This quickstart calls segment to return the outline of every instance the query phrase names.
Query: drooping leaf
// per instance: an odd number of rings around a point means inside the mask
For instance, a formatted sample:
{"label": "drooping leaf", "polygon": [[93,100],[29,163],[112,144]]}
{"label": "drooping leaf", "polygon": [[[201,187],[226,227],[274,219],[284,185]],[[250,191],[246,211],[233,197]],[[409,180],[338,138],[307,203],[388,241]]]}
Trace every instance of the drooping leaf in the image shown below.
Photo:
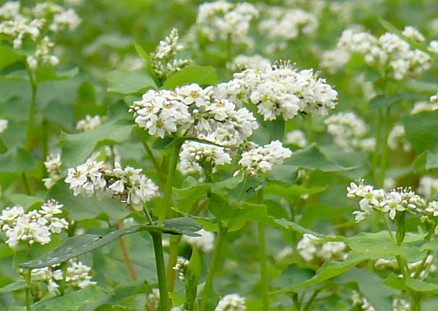
{"label": "drooping leaf", "polygon": [[0,68],[3,68],[16,62],[24,59],[24,56],[19,54],[16,50],[11,47],[3,45],[0,45]]}
{"label": "drooping leaf", "polygon": [[436,295],[438,294],[438,284],[422,281],[416,279],[410,278],[409,277],[406,281],[406,286],[410,289],[415,291],[418,292]]}
{"label": "drooping leaf", "polygon": [[363,255],[350,253],[346,260],[342,261],[337,261],[327,262],[323,264],[323,265],[312,278],[302,282],[300,282],[279,291],[283,292],[287,292],[292,291],[296,289],[304,287],[321,283],[327,280],[331,279],[348,271],[366,259]]}
{"label": "drooping leaf", "polygon": [[164,224],[163,225],[164,227],[163,232],[165,233],[178,234],[182,234],[192,236],[199,236],[196,232],[202,229],[202,225],[201,227],[197,222],[190,218],[186,217],[179,217],[177,218],[173,218],[164,220]]}
{"label": "drooping leaf", "polygon": [[113,71],[108,74],[108,92],[110,92],[124,95],[135,94],[140,94],[145,91],[149,89],[157,87],[153,78],[143,69],[139,70],[131,71],[119,70]]}
{"label": "drooping leaf", "polygon": [[422,152],[426,150],[434,151],[438,151],[438,111],[425,111],[414,114],[410,114],[403,117],[403,123],[407,138],[410,143],[417,152]]}
{"label": "drooping leaf", "polygon": [[18,290],[23,290],[26,286],[26,284],[23,279],[18,281],[14,282],[0,288],[0,294],[17,291]]}
{"label": "drooping leaf", "polygon": [[163,85],[163,88],[169,89],[173,89],[179,86],[192,83],[196,83],[200,85],[212,85],[217,83],[218,79],[215,68],[214,67],[193,65],[184,68],[172,75],[167,79]]}
{"label": "drooping leaf", "polygon": [[124,142],[128,139],[134,126],[129,121],[121,119],[123,120],[114,120],[104,124],[90,131],[84,133],[70,134],[63,133],[61,137],[62,145],[62,154],[63,164],[66,168],[73,167],[84,162],[96,147],[100,143],[105,141],[112,142]]}

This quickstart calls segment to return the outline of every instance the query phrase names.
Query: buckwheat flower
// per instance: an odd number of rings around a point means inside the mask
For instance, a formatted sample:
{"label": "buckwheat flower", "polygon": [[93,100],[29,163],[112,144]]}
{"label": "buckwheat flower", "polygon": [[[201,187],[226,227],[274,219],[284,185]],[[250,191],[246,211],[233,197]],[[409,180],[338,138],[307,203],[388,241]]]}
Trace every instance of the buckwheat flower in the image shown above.
{"label": "buckwheat flower", "polygon": [[410,311],[411,309],[411,304],[405,300],[400,298],[394,298],[392,304],[392,311]]}
{"label": "buckwheat flower", "polygon": [[246,310],[245,298],[241,297],[237,294],[229,294],[223,297],[222,297],[215,309],[215,311],[241,311]]}
{"label": "buckwheat flower", "polygon": [[304,132],[300,130],[292,130],[286,134],[285,142],[288,144],[292,144],[298,146],[299,148],[303,148],[308,145],[308,142]]}
{"label": "buckwheat flower", "polygon": [[419,32],[415,27],[410,26],[406,26],[402,32],[403,35],[408,38],[414,41],[420,42],[424,42],[425,40],[425,39],[424,35]]}
{"label": "buckwheat flower", "polygon": [[16,18],[19,14],[21,3],[19,2],[7,1],[7,2],[3,4],[0,8],[0,17],[4,19],[12,19]]}
{"label": "buckwheat flower", "polygon": [[160,293],[158,288],[153,288],[150,294],[148,294],[147,299],[150,304],[151,304],[154,309],[155,310],[159,310],[160,302]]}
{"label": "buckwheat flower", "polygon": [[381,270],[386,269],[393,269],[395,270],[399,268],[399,266],[396,259],[390,259],[380,258],[376,260],[374,264],[374,267]]}
{"label": "buckwheat flower", "polygon": [[420,193],[427,199],[434,199],[437,197],[438,191],[438,179],[434,178],[430,176],[424,176],[420,179],[419,184],[417,191]]}
{"label": "buckwheat flower", "polygon": [[272,166],[275,164],[282,164],[284,160],[290,157],[293,153],[287,148],[283,147],[281,141],[274,141],[270,143],[270,144],[243,152],[241,158],[238,163],[242,169],[247,175],[252,176],[258,173],[267,173],[272,170]]}
{"label": "buckwheat flower", "polygon": [[392,150],[398,150],[402,149],[406,152],[411,150],[411,146],[409,142],[407,141],[404,128],[401,124],[398,124],[394,126],[389,134],[388,139],[388,147]]}
{"label": "buckwheat flower", "polygon": [[298,243],[297,246],[297,250],[301,257],[307,261],[311,261],[314,260],[317,256],[317,243],[315,242],[316,238],[316,237],[310,234],[304,234],[302,238]]}
{"label": "buckwheat flower", "polygon": [[435,217],[438,216],[438,201],[430,201],[425,209],[425,212],[431,214]]}
{"label": "buckwheat flower", "polygon": [[275,260],[276,262],[280,262],[284,261],[289,258],[291,258],[291,257],[293,253],[293,250],[289,245],[278,252],[275,256]]}
{"label": "buckwheat flower", "polygon": [[352,300],[353,306],[359,306],[360,308],[360,310],[367,311],[376,311],[376,310],[362,294],[356,291],[353,291],[352,294],[351,298]]}
{"label": "buckwheat flower", "polygon": [[202,172],[202,167],[206,165],[211,167],[213,173],[217,170],[217,166],[226,164],[230,163],[232,159],[229,154],[225,151],[224,147],[222,147],[206,143],[201,143],[193,141],[185,141],[181,148],[179,167],[180,171],[186,174],[196,172]]}
{"label": "buckwheat flower", "polygon": [[39,65],[44,64],[49,64],[53,66],[58,65],[59,61],[58,57],[54,55],[51,55],[51,50],[53,50],[54,44],[54,43],[50,41],[49,37],[45,36],[38,45],[36,49],[35,54],[27,57],[27,62],[29,66],[30,67],[34,69]]}
{"label": "buckwheat flower", "polygon": [[428,46],[428,50],[433,53],[438,54],[438,40],[434,40],[430,42]]}
{"label": "buckwheat flower", "polygon": [[247,69],[250,69],[263,70],[270,67],[271,63],[269,59],[267,59],[260,55],[253,55],[249,56],[245,55],[238,55],[232,62],[227,64],[227,68],[232,71],[239,71]]}
{"label": "buckwheat flower", "polygon": [[84,119],[79,120],[76,125],[76,129],[79,130],[86,132],[84,131],[89,131],[98,127],[102,124],[102,120],[100,116],[98,115],[96,115],[92,117],[90,115],[86,115]]}
{"label": "buckwheat flower", "polygon": [[67,269],[66,276],[66,282],[70,285],[75,288],[81,289],[93,284],[96,284],[96,282],[91,281],[91,277],[89,274],[91,270],[91,268],[78,261],[74,260],[70,260],[70,265]]}
{"label": "buckwheat flower", "polygon": [[8,125],[8,120],[4,119],[0,119],[0,134],[4,132],[7,129]]}
{"label": "buckwheat flower", "polygon": [[47,244],[51,241],[51,233],[60,233],[64,229],[68,228],[68,224],[65,219],[56,217],[53,215],[61,213],[60,209],[62,206],[55,201],[49,200],[48,202],[44,203],[41,211],[33,210],[25,213],[23,207],[19,206],[9,207],[3,210],[0,219],[0,230],[6,233],[7,238],[6,242],[11,248],[15,248],[20,243],[18,242],[23,241],[29,244],[38,243],[42,245]]}
{"label": "buckwheat flower", "polygon": [[[431,100],[430,101],[423,101],[415,103],[415,104],[411,111],[409,112],[412,114],[414,114],[425,111],[433,111],[438,110],[438,102],[435,102]],[[432,95],[431,99],[434,97]]]}
{"label": "buckwheat flower", "polygon": [[75,168],[69,168],[65,182],[69,184],[70,189],[73,190],[73,196],[83,195],[87,197],[91,197],[94,193],[98,194],[104,192],[107,184],[103,172],[105,169],[103,162],[99,162],[89,159],[85,163],[80,165]]}
{"label": "buckwheat flower", "polygon": [[49,27],[50,31],[57,32],[66,29],[70,31],[74,30],[80,25],[81,21],[80,17],[79,17],[73,9],[69,9],[65,11],[63,11],[58,13],[53,16],[53,21]]}
{"label": "buckwheat flower", "polygon": [[346,259],[347,255],[346,253],[347,245],[343,242],[339,241],[341,242],[333,241],[335,242],[329,242],[323,243],[323,244],[318,252],[318,256],[325,260],[332,260],[337,259],[342,260]]}
{"label": "buckwheat flower", "polygon": [[61,167],[62,163],[61,158],[61,154],[59,153],[51,153],[51,154],[47,156],[46,160],[44,163],[44,165],[49,175],[49,177],[43,179],[44,184],[47,189],[50,189],[56,182],[59,178],[61,171]]}
{"label": "buckwheat flower", "polygon": [[149,134],[158,136],[162,138],[166,135],[171,135],[179,131],[183,131],[188,129],[194,121],[188,110],[188,105],[184,102],[184,98],[178,96],[173,92],[166,90],[150,90],[142,96],[142,100],[139,101],[135,101],[131,107],[130,111],[134,113],[135,121],[139,126],[148,130]]}
{"label": "buckwheat flower", "polygon": [[415,276],[418,270],[418,269],[422,268],[421,272],[420,270],[419,278],[422,279],[426,278],[429,274],[429,273],[434,272],[438,269],[437,268],[433,263],[434,263],[436,258],[432,255],[428,255],[424,261],[422,259],[414,262],[410,262],[406,265],[408,266],[408,271],[412,271],[411,272],[410,276],[413,277]]}
{"label": "buckwheat flower", "polygon": [[179,37],[177,28],[173,28],[170,33],[165,39],[160,41],[157,48],[155,52],[156,57],[160,59],[169,59],[176,55],[177,52],[183,49],[183,46],[178,43]]}
{"label": "buckwheat flower", "polygon": [[184,258],[180,257],[178,257],[177,262],[173,268],[175,270],[178,272],[178,277],[183,283],[185,280],[185,276],[186,270],[189,264],[189,261]]}
{"label": "buckwheat flower", "polygon": [[364,142],[368,133],[368,128],[365,122],[361,119],[353,112],[340,112],[329,117],[324,121],[327,126],[327,131],[333,138],[336,145],[347,151],[352,151],[353,149],[372,150],[374,146],[374,139],[365,142],[372,145],[368,147]]}
{"label": "buckwheat flower", "polygon": [[190,245],[195,246],[201,251],[205,253],[209,252],[213,249],[214,245],[215,236],[214,233],[202,229],[196,232],[197,233],[201,235],[198,237],[194,237],[183,235],[182,237],[182,241]]}

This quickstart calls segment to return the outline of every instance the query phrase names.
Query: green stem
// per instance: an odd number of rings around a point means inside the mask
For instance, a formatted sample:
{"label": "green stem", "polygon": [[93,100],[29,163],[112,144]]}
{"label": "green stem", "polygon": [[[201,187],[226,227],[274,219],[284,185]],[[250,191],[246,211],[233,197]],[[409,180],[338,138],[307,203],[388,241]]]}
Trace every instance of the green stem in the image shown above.
{"label": "green stem", "polygon": [[214,276],[217,269],[220,257],[221,251],[224,241],[225,236],[229,228],[224,227],[220,221],[218,224],[218,234],[215,242],[213,254],[211,262],[208,271],[201,299],[199,311],[205,311],[208,303],[208,301],[212,287]]}
{"label": "green stem", "polygon": [[165,177],[161,168],[156,158],[148,144],[144,137],[144,130],[140,129],[137,129],[137,133],[143,146],[153,165],[158,174],[158,176],[160,179],[160,181],[164,181],[165,179]]}
{"label": "green stem", "polygon": [[27,311],[31,311],[31,302],[32,298],[31,291],[31,269],[29,269],[24,273],[26,285],[25,289],[26,305],[26,309]]}
{"label": "green stem", "polygon": [[33,74],[29,66],[26,66],[31,86],[31,99],[27,124],[26,135],[26,146],[27,150],[31,150],[33,143],[34,123],[34,119],[36,111],[36,102],[37,90],[38,86],[33,76]]}
{"label": "green stem", "polygon": [[177,271],[174,268],[177,262],[178,256],[178,251],[179,243],[181,239],[181,235],[171,235],[169,241],[169,255],[167,269],[167,276],[168,288],[169,292],[173,292],[175,284],[176,276]]}
{"label": "green stem", "polygon": [[163,204],[159,214],[158,225],[162,227],[165,217],[170,213],[172,205],[172,191],[173,181],[176,170],[180,148],[182,144],[178,144],[177,146],[173,148],[168,168],[164,193]]}
{"label": "green stem", "polygon": [[388,138],[390,130],[390,109],[391,108],[387,107],[384,112],[383,121],[383,137],[381,143],[381,152],[380,167],[379,172],[380,174],[378,186],[383,187],[386,174],[387,165],[388,157]]}
{"label": "green stem", "polygon": [[314,290],[311,296],[307,302],[303,309],[303,311],[307,311],[311,309],[310,308],[313,302],[319,293],[321,291],[318,289],[316,290]]}
{"label": "green stem", "polygon": [[22,172],[22,179],[25,190],[27,195],[31,195],[32,193],[27,177],[26,172]]}
{"label": "green stem", "polygon": [[[267,261],[266,242],[265,225],[259,222],[258,225],[259,250],[260,268],[261,279],[262,293],[262,310],[267,311],[269,310],[269,282],[267,270]],[[257,203],[262,205],[263,201],[263,189],[257,191]]]}
{"label": "green stem", "polygon": [[152,236],[154,248],[155,257],[157,273],[159,287],[160,297],[160,310],[165,311],[170,311],[170,304],[167,286],[165,267],[163,252],[162,241],[162,232],[150,232]]}
{"label": "green stem", "polygon": [[375,148],[372,159],[372,170],[373,174],[374,182],[377,187],[382,187],[379,183],[379,176],[381,175],[379,171],[380,149],[382,138],[382,129],[383,119],[382,110],[378,109],[377,123],[376,128],[376,143]]}

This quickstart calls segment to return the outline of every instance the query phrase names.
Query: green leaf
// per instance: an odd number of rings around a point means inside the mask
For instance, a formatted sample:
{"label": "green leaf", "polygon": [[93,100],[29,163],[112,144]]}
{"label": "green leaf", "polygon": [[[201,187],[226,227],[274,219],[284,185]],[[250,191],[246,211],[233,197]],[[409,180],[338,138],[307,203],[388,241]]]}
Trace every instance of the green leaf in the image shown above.
{"label": "green leaf", "polygon": [[145,63],[145,66],[149,74],[154,80],[156,83],[157,84],[158,79],[155,72],[152,67],[151,62],[149,55],[141,46],[134,42],[134,46],[137,53],[140,57],[142,57]]}
{"label": "green leaf", "polygon": [[279,219],[275,220],[275,222],[276,224],[285,229],[300,233],[302,234],[306,233],[311,234],[317,237],[321,238],[325,238],[325,236],[323,235],[306,228],[305,228],[294,222],[284,219]]}
{"label": "green leaf", "polygon": [[316,187],[310,188],[300,185],[285,185],[273,183],[269,183],[264,187],[265,193],[275,194],[280,196],[288,200],[294,200],[299,197],[303,195],[308,195],[317,194],[321,193],[326,190],[327,187]]}
{"label": "green leaf", "polygon": [[396,94],[389,96],[378,96],[371,99],[369,103],[369,107],[372,109],[387,108],[397,104],[404,100],[418,100],[422,99],[422,96],[415,94],[409,93],[405,93],[407,94]]}
{"label": "green leaf", "polygon": [[[424,234],[406,234],[405,239],[402,245],[397,245],[389,235],[387,231],[383,231],[375,233],[369,233],[363,232],[351,237],[345,238],[345,241],[354,252],[365,255],[369,259],[387,258],[389,256],[396,256],[400,255],[405,256],[414,253],[418,253],[418,247],[413,243],[424,240]],[[395,238],[395,233],[393,233],[393,234]]]}
{"label": "green leaf", "polygon": [[139,70],[133,71],[118,70],[110,72],[107,77],[108,83],[108,92],[110,92],[124,95],[135,94],[140,94],[149,89],[157,87],[154,80],[143,68]]}
{"label": "green leaf", "polygon": [[22,280],[21,280],[9,284],[5,286],[0,288],[0,294],[11,292],[24,289],[26,287],[26,283]]}
{"label": "green leaf", "polygon": [[425,169],[430,170],[438,167],[438,152],[429,152],[431,151],[427,152],[425,167]]}
{"label": "green leaf", "polygon": [[200,254],[198,248],[194,247],[191,255],[189,264],[186,271],[185,290],[186,297],[185,306],[185,310],[195,310],[195,303],[197,295],[197,289],[199,282],[199,280],[202,274],[202,263]]}
{"label": "green leaf", "polygon": [[67,79],[71,78],[75,76],[79,73],[79,68],[75,67],[71,69],[63,71],[56,71],[55,67],[54,67],[50,65],[44,65],[37,67],[35,70],[35,76],[37,81],[42,82],[40,81],[55,80],[60,80]]}
{"label": "green leaf", "polygon": [[355,167],[345,167],[341,166],[334,162],[328,159],[319,149],[316,144],[312,144],[304,149],[294,152],[290,158],[284,162],[285,164],[292,165],[297,167],[306,169],[311,170],[318,170],[328,172],[341,171],[350,170]]}
{"label": "green leaf", "polygon": [[406,286],[410,289],[419,292],[436,295],[438,294],[438,284],[430,283],[411,278],[406,279]]}
{"label": "green leaf", "polygon": [[16,50],[11,47],[2,45],[0,45],[0,68],[3,68],[14,63],[18,61],[24,60],[24,56],[19,54]]}
{"label": "green leaf", "polygon": [[407,81],[406,81],[404,85],[405,85],[407,90],[413,92],[428,95],[435,93],[438,88],[438,84],[426,81],[421,81],[416,79],[412,79]]}
{"label": "green leaf", "polygon": [[337,262],[328,262],[324,263],[322,267],[317,271],[316,275],[306,281],[297,283],[284,289],[280,290],[280,292],[287,292],[296,290],[296,289],[304,287],[321,283],[327,280],[331,279],[348,271],[366,259],[363,255],[350,253],[346,260]]}
{"label": "green leaf", "polygon": [[179,210],[186,212],[190,212],[192,207],[194,203],[198,202],[201,198],[206,197],[207,192],[210,188],[210,185],[202,183],[186,188],[178,189],[174,189],[174,193],[176,193],[178,198],[176,202]]}
{"label": "green leaf", "polygon": [[58,310],[77,310],[84,306],[89,304],[94,303],[102,299],[107,295],[104,290],[96,286],[91,285],[76,291],[69,292],[64,295],[42,300],[32,305],[32,310],[35,311]]}
{"label": "green leaf", "polygon": [[184,68],[172,75],[167,79],[163,85],[163,88],[169,89],[173,89],[179,86],[192,83],[196,83],[203,86],[216,84],[218,82],[218,78],[214,67],[193,65]]}
{"label": "green leaf", "polygon": [[438,151],[438,111],[425,111],[410,115],[403,116],[403,122],[407,138],[410,143],[417,152],[422,152],[426,150]]}
{"label": "green leaf", "polygon": [[0,155],[0,172],[19,172],[31,170],[35,167],[36,163],[32,155],[27,151],[21,148],[17,147],[16,149],[12,149],[5,153]]}
{"label": "green leaf", "polygon": [[388,276],[383,282],[385,285],[396,289],[399,290],[403,290],[403,291],[407,290],[407,288],[404,280],[403,277],[396,275],[393,273],[392,273],[388,275]]}
{"label": "green leaf", "polygon": [[71,134],[63,133],[61,137],[62,145],[62,158],[64,167],[68,168],[73,167],[84,162],[93,151],[99,143],[106,142],[113,142],[120,143],[129,139],[133,126],[128,120],[113,120],[94,129],[83,133]]}
{"label": "green leaf", "polygon": [[131,234],[142,231],[155,232],[160,232],[172,234],[182,234],[194,236],[198,236],[195,232],[203,228],[197,223],[189,218],[183,217],[181,218],[166,219],[163,227],[148,225],[137,225],[116,230],[102,236],[100,235],[85,234],[69,238],[61,245],[50,251],[44,255],[24,263],[20,264],[20,267],[30,269],[40,268],[59,264],[70,259],[81,255],[106,245],[124,235]]}
{"label": "green leaf", "polygon": [[40,205],[42,204],[44,200],[43,199],[39,197],[26,195],[24,194],[17,193],[9,196],[9,200],[15,204],[16,205],[18,205],[22,206],[26,209],[32,208],[36,205]]}

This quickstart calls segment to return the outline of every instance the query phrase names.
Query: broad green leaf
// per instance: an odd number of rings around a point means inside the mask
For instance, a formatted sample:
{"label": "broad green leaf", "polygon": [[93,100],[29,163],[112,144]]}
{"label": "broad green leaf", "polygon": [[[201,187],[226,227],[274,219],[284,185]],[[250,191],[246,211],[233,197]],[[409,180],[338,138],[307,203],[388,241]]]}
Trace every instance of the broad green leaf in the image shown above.
{"label": "broad green leaf", "polygon": [[406,286],[410,289],[419,292],[436,295],[438,294],[438,284],[431,283],[411,278],[406,279]]}
{"label": "broad green leaf", "polygon": [[44,65],[36,68],[35,73],[36,80],[40,82],[42,81],[51,80],[60,80],[67,79],[71,78],[75,76],[79,73],[79,68],[75,67],[71,69],[63,71],[57,71],[54,66],[48,65]]}
{"label": "broad green leaf", "polygon": [[17,147],[16,149],[12,149],[7,152],[0,155],[0,172],[19,172],[31,170],[35,167],[35,161],[32,155],[27,151],[21,148]]}
{"label": "broad green leaf", "polygon": [[425,111],[414,114],[403,116],[403,122],[407,138],[410,143],[417,152],[422,152],[426,150],[438,151],[438,111]]}
{"label": "broad green leaf", "polygon": [[167,79],[163,85],[163,88],[168,89],[173,89],[179,86],[194,83],[201,85],[212,85],[217,83],[218,79],[216,71],[213,67],[205,66],[192,65],[184,68],[172,75]]}
{"label": "broad green leaf", "polygon": [[144,70],[129,71],[121,70],[117,70],[109,73],[107,78],[108,80],[108,92],[110,92],[124,95],[135,94],[139,94],[147,90],[153,88],[157,88],[153,78]]}
{"label": "broad green leaf", "polygon": [[[396,244],[387,231],[382,231],[375,233],[369,233],[363,232],[351,237],[345,238],[345,241],[354,252],[365,255],[369,259],[387,258],[388,256],[392,256],[392,257],[400,255],[405,256],[410,255],[413,253],[418,253],[418,247],[413,243],[424,240],[424,234],[406,234],[405,239],[402,245],[396,245]],[[395,232],[393,232],[393,236],[395,237]]]}
{"label": "broad green leaf", "polygon": [[313,144],[303,150],[295,151],[289,159],[285,161],[285,164],[292,165],[297,167],[306,169],[311,170],[319,170],[327,172],[340,171],[349,170],[354,168],[343,167],[332,161],[327,158],[319,149],[316,145],[317,144]]}
{"label": "broad green leaf", "polygon": [[411,79],[407,81],[406,81],[404,85],[406,86],[407,90],[417,93],[428,95],[435,93],[438,88],[438,84],[426,81],[422,81],[415,79]]}
{"label": "broad green leaf", "polygon": [[0,68],[3,68],[16,62],[22,60],[24,60],[24,56],[19,54],[16,50],[11,47],[2,45],[0,45]]}
{"label": "broad green leaf", "polygon": [[316,272],[315,276],[303,282],[298,283],[283,289],[278,292],[287,292],[296,290],[296,289],[312,285],[318,284],[342,274],[348,271],[367,259],[363,255],[350,253],[346,260],[343,261],[329,262],[324,263],[322,267]]}
{"label": "broad green leaf", "polygon": [[100,235],[85,234],[69,238],[61,245],[42,256],[24,263],[20,264],[20,267],[30,269],[42,268],[43,267],[55,265],[86,253],[106,245],[124,235],[130,234],[142,231],[155,232],[160,232],[172,234],[182,234],[194,236],[198,236],[195,232],[202,228],[198,223],[188,218],[183,217],[165,220],[164,227],[145,225],[137,225],[126,228],[119,229],[102,236]]}
{"label": "broad green leaf", "polygon": [[284,219],[278,219],[274,221],[277,224],[281,227],[285,229],[290,230],[303,234],[305,233],[314,235],[315,236],[322,238],[326,237],[309,229],[303,227],[294,222]]}
{"label": "broad green leaf", "polygon": [[238,174],[232,177],[226,179],[222,181],[216,182],[210,185],[213,192],[219,192],[224,189],[228,189],[230,190],[235,189],[243,183],[244,179],[244,174],[242,173],[238,173]]}
{"label": "broad green leaf", "polygon": [[360,291],[376,310],[391,310],[392,306],[392,296],[398,292],[394,289],[387,286],[383,283],[384,280],[377,275],[374,271],[371,271],[354,267],[349,271],[338,277],[336,281],[343,282],[354,282],[358,284]]}
{"label": "broad green leaf", "polygon": [[393,273],[392,273],[388,275],[388,276],[383,282],[385,285],[396,289],[399,290],[407,290],[407,288],[404,280],[403,277],[396,275]]}
{"label": "broad green leaf", "polygon": [[22,280],[21,280],[9,284],[5,286],[0,288],[0,294],[17,291],[18,290],[22,290],[26,287],[26,283]]}
{"label": "broad green leaf", "polygon": [[24,194],[17,193],[9,196],[9,200],[15,204],[13,205],[18,205],[22,206],[26,209],[30,208],[36,205],[40,205],[42,204],[44,200],[43,199],[39,197],[26,195]]}
{"label": "broad green leaf", "polygon": [[178,209],[185,212],[190,212],[194,203],[198,202],[202,198],[206,196],[207,192],[210,188],[210,185],[202,183],[201,184],[197,184],[187,188],[178,189],[174,189],[174,193],[176,193],[178,197],[176,201]]}
{"label": "broad green leaf", "polygon": [[310,188],[300,185],[284,185],[276,183],[268,183],[264,188],[265,193],[275,194],[280,196],[283,198],[290,200],[294,200],[299,197],[303,195],[319,194],[324,191],[327,187],[318,187]]}
{"label": "broad green leaf", "polygon": [[77,310],[86,305],[94,303],[104,298],[107,294],[103,289],[93,285],[91,285],[76,291],[69,292],[64,295],[42,300],[32,305],[32,310],[35,311],[58,310]]}
{"label": "broad green leaf", "polygon": [[61,137],[62,145],[62,153],[63,165],[67,168],[73,167],[84,162],[96,147],[100,143],[105,141],[118,143],[126,141],[130,136],[134,125],[126,120],[113,120],[85,133],[69,134],[63,133]]}
{"label": "broad green leaf", "polygon": [[148,53],[138,44],[134,42],[134,46],[137,53],[140,57],[142,57],[145,63],[145,68],[146,66],[147,71],[152,78],[157,84],[158,79],[155,72],[152,67],[150,58]]}

